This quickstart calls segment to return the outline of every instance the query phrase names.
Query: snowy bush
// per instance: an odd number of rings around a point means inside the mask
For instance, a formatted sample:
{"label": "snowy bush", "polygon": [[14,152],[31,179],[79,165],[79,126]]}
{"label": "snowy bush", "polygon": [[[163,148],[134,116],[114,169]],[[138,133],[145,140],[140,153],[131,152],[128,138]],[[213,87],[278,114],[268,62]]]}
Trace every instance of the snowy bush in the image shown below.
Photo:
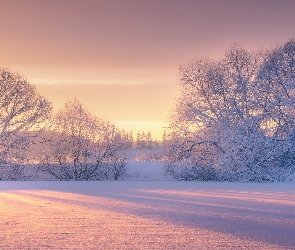
{"label": "snowy bush", "polygon": [[13,164],[9,163],[11,164],[6,164],[2,165],[0,175],[0,180],[3,181],[21,181],[40,180],[49,179],[50,181],[50,177],[45,175],[45,178],[39,170],[39,166],[37,165],[31,165]]}
{"label": "snowy bush", "polygon": [[175,179],[181,181],[217,181],[218,177],[216,172],[213,168],[205,166],[201,166],[185,165],[177,163],[171,163],[171,162],[166,164],[165,173],[166,175],[170,176]]}

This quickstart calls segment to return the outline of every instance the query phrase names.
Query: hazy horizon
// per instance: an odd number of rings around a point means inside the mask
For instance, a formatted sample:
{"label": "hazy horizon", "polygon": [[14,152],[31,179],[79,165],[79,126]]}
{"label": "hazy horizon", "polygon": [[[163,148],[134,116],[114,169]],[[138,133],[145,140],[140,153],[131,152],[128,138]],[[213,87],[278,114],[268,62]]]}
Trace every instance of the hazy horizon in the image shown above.
{"label": "hazy horizon", "polygon": [[68,100],[76,96],[94,115],[112,120],[126,130],[139,131],[151,131],[155,138],[160,139],[163,125],[169,119],[169,112],[173,107],[174,98],[177,93],[177,72],[180,65],[195,58],[206,57],[220,59],[231,44],[236,43],[249,50],[257,50],[261,48],[271,48],[295,36],[293,25],[295,21],[295,0],[258,0],[246,1],[226,0],[222,1],[214,0],[207,1],[153,0],[146,1],[142,0],[90,0],[84,1],[74,0],[70,1],[62,0],[45,1],[31,0],[18,1],[12,0],[1,3],[0,16],[1,48],[0,67],[7,67],[24,75],[32,83],[36,85],[38,90],[52,102],[55,110],[59,108]]}

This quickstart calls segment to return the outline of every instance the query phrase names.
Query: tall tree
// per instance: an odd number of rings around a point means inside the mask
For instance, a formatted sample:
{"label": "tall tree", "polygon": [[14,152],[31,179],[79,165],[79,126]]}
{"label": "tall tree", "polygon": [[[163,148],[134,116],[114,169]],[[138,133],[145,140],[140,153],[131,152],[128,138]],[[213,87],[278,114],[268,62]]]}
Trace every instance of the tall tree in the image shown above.
{"label": "tall tree", "polygon": [[28,142],[28,131],[37,131],[41,130],[45,123],[51,115],[52,107],[50,102],[46,100],[46,98],[38,94],[35,87],[29,83],[29,81],[24,77],[16,73],[4,68],[0,68],[0,163],[7,161],[8,153],[12,151]]}

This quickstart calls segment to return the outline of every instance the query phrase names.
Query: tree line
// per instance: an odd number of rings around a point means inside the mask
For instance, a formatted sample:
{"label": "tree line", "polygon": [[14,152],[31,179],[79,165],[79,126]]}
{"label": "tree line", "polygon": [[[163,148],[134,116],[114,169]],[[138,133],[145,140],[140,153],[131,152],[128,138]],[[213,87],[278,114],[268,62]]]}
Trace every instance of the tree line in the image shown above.
{"label": "tree line", "polygon": [[[180,66],[177,77],[181,90],[174,108],[171,113],[170,122],[163,135],[163,153],[167,163],[165,172],[178,180],[259,181],[284,181],[295,172],[295,39],[291,40],[270,50],[248,51],[236,44],[230,47],[221,60],[197,59]],[[98,118],[89,113],[77,99],[70,100],[57,114],[52,114],[52,103],[39,94],[26,78],[5,68],[0,68],[0,179],[18,179],[23,178],[26,165],[31,164],[38,166],[38,171],[43,171],[60,180],[92,180],[117,179],[124,176],[126,161],[124,150],[134,147],[134,139],[132,133],[121,130],[109,121]],[[141,149],[157,148],[158,144],[153,140],[150,132],[138,132],[136,136],[136,148]]]}
{"label": "tree line", "polygon": [[[92,180],[117,179],[123,176],[125,172],[126,158],[123,151],[133,147],[133,135],[118,128],[109,121],[101,119],[89,113],[76,98],[65,103],[64,107],[57,113],[53,115],[51,102],[37,92],[35,87],[24,77],[17,73],[1,67],[0,75],[0,180],[16,180],[29,178],[27,173],[28,165],[39,166],[34,170],[49,173],[54,178],[60,180]],[[137,148],[149,148],[153,142],[150,131],[147,137],[137,138]]]}

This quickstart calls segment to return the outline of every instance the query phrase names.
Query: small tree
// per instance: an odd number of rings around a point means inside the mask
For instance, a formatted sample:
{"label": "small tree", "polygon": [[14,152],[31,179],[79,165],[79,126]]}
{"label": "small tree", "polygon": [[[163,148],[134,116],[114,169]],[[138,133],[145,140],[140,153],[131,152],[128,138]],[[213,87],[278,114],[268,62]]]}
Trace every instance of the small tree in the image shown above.
{"label": "small tree", "polygon": [[151,133],[149,130],[145,137],[146,144],[146,148],[148,149],[152,149],[153,147],[153,140],[151,134]]}
{"label": "small tree", "polygon": [[42,160],[47,171],[59,180],[92,180],[117,179],[124,174],[125,168],[125,161],[123,156],[119,150],[123,147],[123,143],[117,139],[118,131],[114,125],[109,122],[96,118],[86,111],[80,102],[76,99],[66,103],[63,109],[59,111],[54,120],[52,128],[53,132],[53,136],[47,144],[47,150]]}
{"label": "small tree", "polygon": [[142,133],[138,132],[137,135],[137,148],[142,149],[152,149],[154,147],[153,144],[157,144],[153,141],[151,133],[149,130],[147,133],[143,132]]}
{"label": "small tree", "polygon": [[136,141],[136,144],[138,149],[142,149],[146,148],[145,134],[144,132],[140,133],[138,130]]}
{"label": "small tree", "polygon": [[124,131],[126,130],[122,130],[121,132],[120,130],[120,137],[124,145],[124,149],[128,149],[132,148],[133,144],[133,136],[131,131],[128,133]]}

